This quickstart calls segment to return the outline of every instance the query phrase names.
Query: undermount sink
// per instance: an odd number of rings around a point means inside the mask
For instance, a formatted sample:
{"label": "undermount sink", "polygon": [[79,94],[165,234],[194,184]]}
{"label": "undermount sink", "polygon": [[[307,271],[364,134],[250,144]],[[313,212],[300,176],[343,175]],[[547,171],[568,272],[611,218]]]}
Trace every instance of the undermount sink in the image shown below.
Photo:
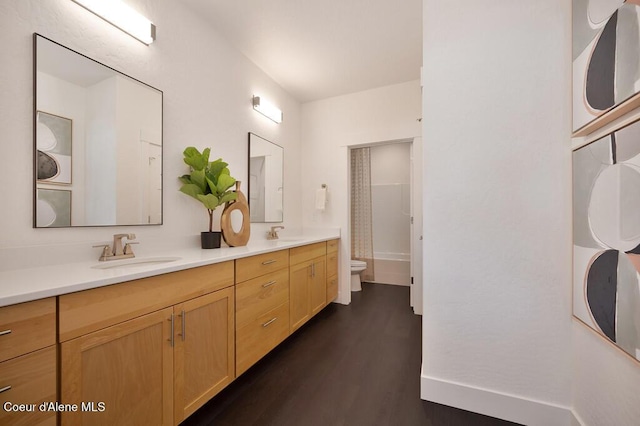
{"label": "undermount sink", "polygon": [[114,261],[109,261],[101,262],[100,264],[92,266],[91,268],[96,269],[127,269],[131,268],[147,266],[152,265],[156,265],[173,262],[182,259],[179,257],[147,257],[145,258],[136,258]]}
{"label": "undermount sink", "polygon": [[298,242],[304,240],[301,238],[278,238],[280,239],[268,240],[267,240],[269,243],[274,244],[280,244]]}

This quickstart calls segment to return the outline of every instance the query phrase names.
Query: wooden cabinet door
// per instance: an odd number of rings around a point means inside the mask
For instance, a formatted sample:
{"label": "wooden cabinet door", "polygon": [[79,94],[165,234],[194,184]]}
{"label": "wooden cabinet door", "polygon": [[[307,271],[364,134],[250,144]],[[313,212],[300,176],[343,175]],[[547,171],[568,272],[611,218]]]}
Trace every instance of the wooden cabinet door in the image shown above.
{"label": "wooden cabinet door", "polygon": [[326,306],[327,302],[326,295],[327,297],[326,272],[326,257],[322,256],[313,260],[312,273],[310,280],[311,314],[312,316],[316,314]]}
{"label": "wooden cabinet door", "polygon": [[[2,362],[0,364],[0,425],[27,426],[42,426],[46,425],[55,426],[57,421],[57,414],[53,411],[41,411],[39,407],[41,403],[57,401],[57,347],[53,345],[46,348]],[[7,402],[15,405],[26,404],[28,407],[26,412],[5,411],[4,407]]]}
{"label": "wooden cabinet door", "polygon": [[61,343],[61,403],[66,404],[78,404],[78,412],[63,412],[60,417],[63,425],[173,425],[173,352],[171,331],[173,308],[167,308]]}
{"label": "wooden cabinet door", "polygon": [[312,269],[312,262],[304,262],[290,267],[290,278],[289,282],[290,288],[290,331],[292,332],[296,330],[307,321],[311,316],[310,278]]}
{"label": "wooden cabinet door", "polygon": [[235,363],[234,290],[233,286],[174,306],[174,313],[176,317],[175,330],[175,369],[174,373],[175,387],[175,424],[179,423],[190,415],[235,379]]}

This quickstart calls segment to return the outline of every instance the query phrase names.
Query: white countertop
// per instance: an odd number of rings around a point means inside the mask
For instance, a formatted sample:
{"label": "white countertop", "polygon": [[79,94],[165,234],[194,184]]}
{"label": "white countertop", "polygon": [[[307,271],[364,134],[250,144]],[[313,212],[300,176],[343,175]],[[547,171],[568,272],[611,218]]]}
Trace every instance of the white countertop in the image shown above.
{"label": "white countertop", "polygon": [[12,270],[0,271],[0,307],[104,286],[123,282],[192,268],[310,244],[340,238],[338,230],[309,236],[289,237],[271,241],[263,240],[252,242],[242,247],[226,247],[217,249],[205,250],[198,247],[157,252],[152,255],[137,258],[138,260],[168,258],[178,258],[178,260],[164,263],[155,263],[108,269],[96,269],[95,266],[109,265],[110,262],[122,262],[118,261],[99,262],[98,260]]}

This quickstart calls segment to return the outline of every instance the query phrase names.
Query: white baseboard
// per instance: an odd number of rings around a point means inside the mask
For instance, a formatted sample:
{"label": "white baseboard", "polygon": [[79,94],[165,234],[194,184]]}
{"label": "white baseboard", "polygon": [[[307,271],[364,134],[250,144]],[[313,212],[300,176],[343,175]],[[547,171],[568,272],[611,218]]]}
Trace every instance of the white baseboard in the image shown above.
{"label": "white baseboard", "polygon": [[423,371],[421,378],[421,399],[501,419],[510,421],[529,426],[574,426],[581,425],[570,408],[493,391],[426,376]]}

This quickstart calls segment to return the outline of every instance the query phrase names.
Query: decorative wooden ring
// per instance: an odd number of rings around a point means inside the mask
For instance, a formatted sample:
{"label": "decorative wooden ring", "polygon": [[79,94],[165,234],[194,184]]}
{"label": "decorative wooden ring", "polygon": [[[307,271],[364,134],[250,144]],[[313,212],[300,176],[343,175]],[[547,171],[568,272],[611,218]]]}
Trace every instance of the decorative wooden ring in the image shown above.
{"label": "decorative wooden ring", "polygon": [[[240,190],[241,182],[237,181],[236,186],[237,199],[234,201],[226,203],[221,217],[221,229],[224,240],[230,247],[240,246],[244,246],[248,243],[250,236],[250,214],[247,200],[243,193]],[[232,226],[231,219],[231,212],[238,209],[242,214],[242,225],[239,232],[235,232]]]}

